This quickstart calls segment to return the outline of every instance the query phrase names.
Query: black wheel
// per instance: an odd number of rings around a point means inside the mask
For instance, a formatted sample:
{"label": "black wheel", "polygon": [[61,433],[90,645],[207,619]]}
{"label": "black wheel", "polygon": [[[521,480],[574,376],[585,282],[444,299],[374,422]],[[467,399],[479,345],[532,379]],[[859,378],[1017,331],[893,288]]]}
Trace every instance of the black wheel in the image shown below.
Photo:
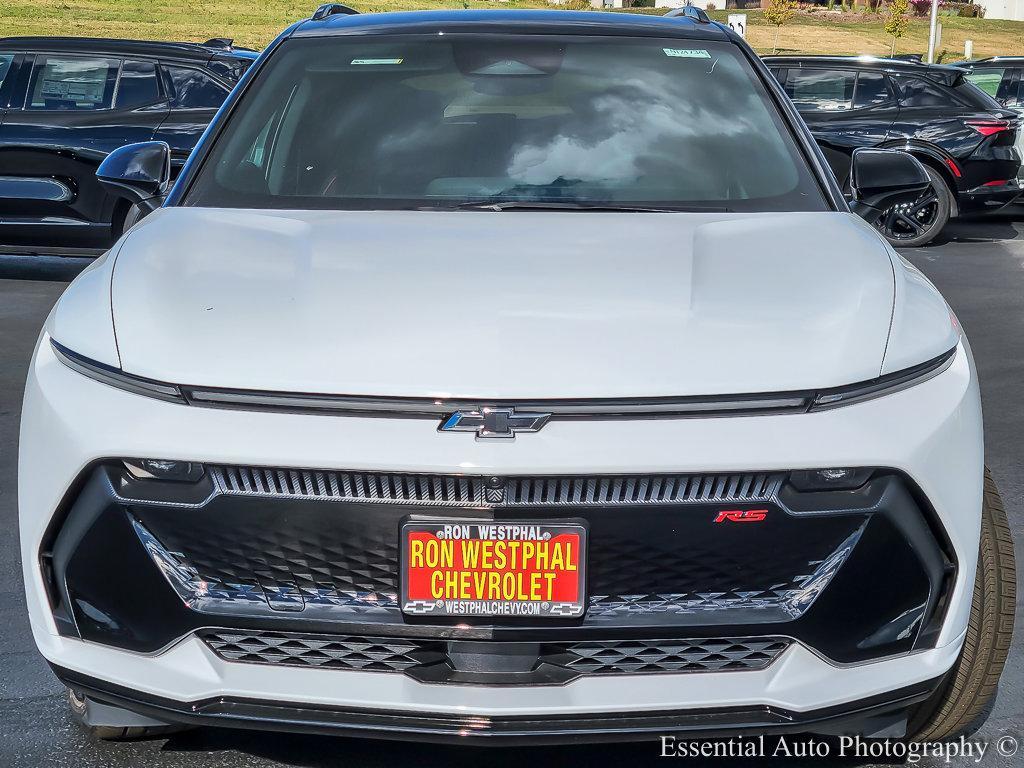
{"label": "black wheel", "polygon": [[126,199],[120,199],[113,211],[111,223],[111,235],[114,240],[118,239],[145,215],[142,211],[139,206]]}
{"label": "black wheel", "polygon": [[68,689],[68,702],[73,718],[93,736],[98,739],[105,740],[127,740],[153,738],[165,736],[188,729],[187,726],[165,725],[152,726],[132,725],[90,725],[87,718],[90,701],[81,693]]}
{"label": "black wheel", "polygon": [[990,473],[986,469],[979,559],[967,634],[959,660],[934,696],[923,704],[910,722],[908,732],[914,741],[941,741],[968,734],[980,727],[993,707],[999,681],[1009,650],[1013,628],[1016,597],[1016,576],[1013,543],[1003,503]]}
{"label": "black wheel", "polygon": [[879,230],[893,246],[904,247],[914,247],[921,246],[929,242],[941,232],[950,218],[952,207],[952,194],[942,176],[932,168],[926,166],[926,170],[931,180],[931,187],[914,202],[895,205],[885,211],[875,224]]}
{"label": "black wheel", "polygon": [[129,204],[129,205],[121,225],[120,235],[127,231],[145,215],[145,214],[138,204]]}

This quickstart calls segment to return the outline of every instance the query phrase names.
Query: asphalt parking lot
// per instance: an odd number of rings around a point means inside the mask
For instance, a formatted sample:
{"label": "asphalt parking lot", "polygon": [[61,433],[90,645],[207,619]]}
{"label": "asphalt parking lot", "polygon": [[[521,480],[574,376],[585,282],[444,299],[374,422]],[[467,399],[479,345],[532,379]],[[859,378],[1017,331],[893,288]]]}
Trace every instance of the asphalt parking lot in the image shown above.
{"label": "asphalt parking lot", "polygon": [[[33,646],[25,610],[18,550],[16,502],[17,430],[25,369],[43,319],[67,282],[88,262],[84,259],[0,256],[0,523],[7,534],[0,537],[0,706],[0,766],[170,766],[453,766],[586,765],[657,762],[658,746],[654,743],[592,747],[500,751],[230,731],[198,730],[163,739],[132,743],[93,742],[72,723],[66,712],[62,690]],[[1022,475],[1024,412],[1021,397],[1024,378],[1024,214],[953,224],[935,245],[905,253],[943,290],[969,334],[980,371],[984,401],[988,462],[1002,491],[1016,539],[1018,560],[1024,561],[1024,479]],[[1018,631],[993,714],[975,738],[993,742],[1001,736],[1024,737],[1024,635],[1018,597]],[[979,764],[987,767],[1024,765],[1024,750],[1013,757],[1000,757],[993,747]],[[774,765],[807,765],[811,760],[771,760]],[[729,760],[714,765],[749,766],[750,760]],[[957,759],[952,765],[973,765],[972,759]],[[942,761],[922,761],[920,765],[942,765]],[[869,765],[863,760],[845,764]]]}

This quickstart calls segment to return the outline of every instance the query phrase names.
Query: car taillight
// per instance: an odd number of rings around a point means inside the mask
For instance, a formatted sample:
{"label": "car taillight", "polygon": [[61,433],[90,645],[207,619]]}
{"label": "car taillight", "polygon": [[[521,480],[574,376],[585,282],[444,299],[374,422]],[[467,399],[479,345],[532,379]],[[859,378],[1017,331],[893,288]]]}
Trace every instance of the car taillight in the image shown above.
{"label": "car taillight", "polygon": [[1003,120],[966,120],[965,123],[970,127],[983,136],[988,137],[1011,129],[1011,122]]}
{"label": "car taillight", "polygon": [[983,186],[988,187],[993,187],[1004,186],[1008,184],[1008,180],[995,180],[984,183]]}

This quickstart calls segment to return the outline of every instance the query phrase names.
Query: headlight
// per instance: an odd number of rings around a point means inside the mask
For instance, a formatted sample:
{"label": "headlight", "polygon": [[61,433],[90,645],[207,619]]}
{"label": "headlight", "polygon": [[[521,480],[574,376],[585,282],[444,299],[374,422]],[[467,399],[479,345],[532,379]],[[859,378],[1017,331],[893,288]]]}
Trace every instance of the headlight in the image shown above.
{"label": "headlight", "polygon": [[[941,355],[917,366],[859,383],[831,389],[790,392],[761,393],[718,397],[663,397],[632,399],[625,398],[572,401],[527,401],[511,403],[516,409],[543,411],[553,418],[624,419],[654,417],[714,416],[815,412],[857,403],[894,393],[924,382],[946,370],[956,357],[956,346]],[[126,391],[171,402],[209,407],[298,412],[329,412],[363,415],[450,416],[451,411],[480,404],[417,398],[388,398],[354,397],[314,394],[264,392],[191,387],[167,383],[136,376],[77,354],[51,339],[51,345],[58,359],[72,369],[92,379]]]}
{"label": "headlight", "polygon": [[957,346],[938,356],[919,365],[856,384],[820,391],[814,397],[810,407],[810,411],[819,411],[861,402],[894,393],[922,383],[945,371],[952,363],[956,356]]}
{"label": "headlight", "polygon": [[90,378],[113,387],[137,394],[172,402],[185,403],[185,399],[178,387],[125,373],[119,369],[98,362],[77,354],[51,339],[51,345],[57,358],[68,367]]}

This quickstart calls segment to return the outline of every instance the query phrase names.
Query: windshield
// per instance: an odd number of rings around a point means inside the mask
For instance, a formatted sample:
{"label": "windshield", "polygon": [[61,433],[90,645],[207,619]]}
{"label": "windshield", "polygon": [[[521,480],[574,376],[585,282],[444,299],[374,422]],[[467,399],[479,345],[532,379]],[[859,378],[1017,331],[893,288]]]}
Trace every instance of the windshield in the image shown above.
{"label": "windshield", "polygon": [[477,35],[338,37],[288,40],[272,57],[232,113],[184,198],[183,205],[258,208],[397,209],[470,207],[503,204],[496,209],[524,206],[783,211],[826,210],[824,198],[762,84],[735,45],[698,40]]}

